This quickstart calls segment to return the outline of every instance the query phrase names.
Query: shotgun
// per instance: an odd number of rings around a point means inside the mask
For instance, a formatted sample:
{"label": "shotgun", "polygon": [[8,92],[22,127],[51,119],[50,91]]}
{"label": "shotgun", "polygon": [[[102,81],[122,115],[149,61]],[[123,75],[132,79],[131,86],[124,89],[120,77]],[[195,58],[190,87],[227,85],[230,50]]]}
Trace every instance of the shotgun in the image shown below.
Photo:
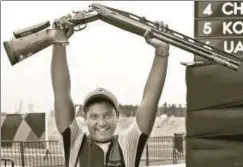
{"label": "shotgun", "polygon": [[[146,31],[149,30],[152,32],[152,37],[168,43],[176,47],[177,47],[206,59],[213,64],[219,64],[235,71],[237,71],[242,61],[239,57],[233,55],[225,52],[214,47],[203,43],[196,40],[185,35],[165,27],[159,30],[158,24],[147,19],[128,12],[105,6],[97,3],[94,3],[89,6],[89,11],[81,11],[75,12],[75,14],[69,21],[74,24],[75,31],[79,31],[86,28],[87,24],[94,21],[99,20],[124,30],[140,36],[143,36]],[[13,65],[32,55],[53,44],[58,42],[67,45],[69,42],[62,39],[55,39],[55,29],[47,29],[50,25],[49,22],[45,22],[13,33],[15,38],[4,42],[4,46],[10,61],[12,65]]]}

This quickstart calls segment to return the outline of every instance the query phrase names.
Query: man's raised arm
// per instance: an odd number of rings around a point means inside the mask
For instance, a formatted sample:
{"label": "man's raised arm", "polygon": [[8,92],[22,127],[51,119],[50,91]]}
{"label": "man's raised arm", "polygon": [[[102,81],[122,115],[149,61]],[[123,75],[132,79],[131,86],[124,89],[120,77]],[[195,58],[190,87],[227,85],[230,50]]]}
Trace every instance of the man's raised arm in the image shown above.
{"label": "man's raised arm", "polygon": [[[169,45],[161,41],[159,41],[155,39],[151,39],[150,36],[150,32],[146,32],[145,34],[145,38],[146,42],[154,47],[156,51],[155,54],[151,70],[150,71],[144,90],[143,97],[142,101],[136,113],[136,119],[139,127],[144,134],[148,135],[151,133],[155,120],[157,112],[158,106],[159,101],[161,96],[164,85],[165,80],[167,71],[167,65],[169,53]],[[159,26],[163,26],[161,22]]]}
{"label": "man's raised arm", "polygon": [[[54,94],[55,116],[57,128],[60,133],[64,132],[65,129],[70,125],[73,120],[75,116],[74,107],[71,97],[70,90],[71,92],[70,84],[71,86],[70,80],[70,76],[67,62],[66,53],[66,46],[62,46],[61,44],[54,44],[53,47],[52,55],[51,70],[51,75],[52,83]],[[68,39],[73,33],[73,29],[72,25],[67,23],[67,22],[65,17],[60,19],[60,24],[58,28],[56,25],[57,33],[57,38],[60,38],[60,36],[64,36]]]}

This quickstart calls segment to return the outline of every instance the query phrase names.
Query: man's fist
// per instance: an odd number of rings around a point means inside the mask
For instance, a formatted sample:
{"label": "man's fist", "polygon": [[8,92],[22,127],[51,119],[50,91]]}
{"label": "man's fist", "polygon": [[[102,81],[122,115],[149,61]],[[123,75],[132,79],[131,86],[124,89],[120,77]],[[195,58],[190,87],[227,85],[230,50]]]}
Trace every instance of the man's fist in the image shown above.
{"label": "man's fist", "polygon": [[68,16],[64,16],[54,21],[53,28],[60,31],[58,32],[57,36],[63,35],[68,39],[73,35],[74,31],[74,27],[72,23],[68,21],[71,19],[71,15],[66,15]]}
{"label": "man's fist", "polygon": [[[155,47],[156,51],[156,55],[163,57],[167,57],[169,54],[169,45],[166,43],[162,41],[155,39],[151,37],[152,32],[150,31],[146,31],[144,35],[145,41],[150,45],[154,47]],[[163,22],[157,22],[158,27],[160,31],[166,31],[168,27],[168,26],[163,24]]]}

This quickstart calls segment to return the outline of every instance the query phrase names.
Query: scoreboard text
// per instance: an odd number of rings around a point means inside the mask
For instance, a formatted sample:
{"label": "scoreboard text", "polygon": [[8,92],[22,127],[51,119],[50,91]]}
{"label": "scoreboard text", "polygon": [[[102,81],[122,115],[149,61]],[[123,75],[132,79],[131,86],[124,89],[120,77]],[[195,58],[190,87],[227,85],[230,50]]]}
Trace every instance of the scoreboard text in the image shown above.
{"label": "scoreboard text", "polygon": [[243,1],[195,1],[194,8],[195,12],[194,27],[194,33],[195,38],[199,41],[210,45],[216,48],[237,56],[243,59]]}

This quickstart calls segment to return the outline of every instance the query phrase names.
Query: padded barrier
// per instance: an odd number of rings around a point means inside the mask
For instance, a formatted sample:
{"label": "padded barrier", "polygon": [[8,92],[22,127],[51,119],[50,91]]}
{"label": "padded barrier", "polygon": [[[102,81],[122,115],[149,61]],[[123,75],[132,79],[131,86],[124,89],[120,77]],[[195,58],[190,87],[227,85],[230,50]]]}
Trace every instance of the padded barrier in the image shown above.
{"label": "padded barrier", "polygon": [[230,70],[224,67],[217,65],[206,65],[208,66],[194,67],[187,67],[186,72],[187,96],[187,103],[186,126],[187,133],[186,140],[186,167],[243,167],[243,66],[236,72]]}

